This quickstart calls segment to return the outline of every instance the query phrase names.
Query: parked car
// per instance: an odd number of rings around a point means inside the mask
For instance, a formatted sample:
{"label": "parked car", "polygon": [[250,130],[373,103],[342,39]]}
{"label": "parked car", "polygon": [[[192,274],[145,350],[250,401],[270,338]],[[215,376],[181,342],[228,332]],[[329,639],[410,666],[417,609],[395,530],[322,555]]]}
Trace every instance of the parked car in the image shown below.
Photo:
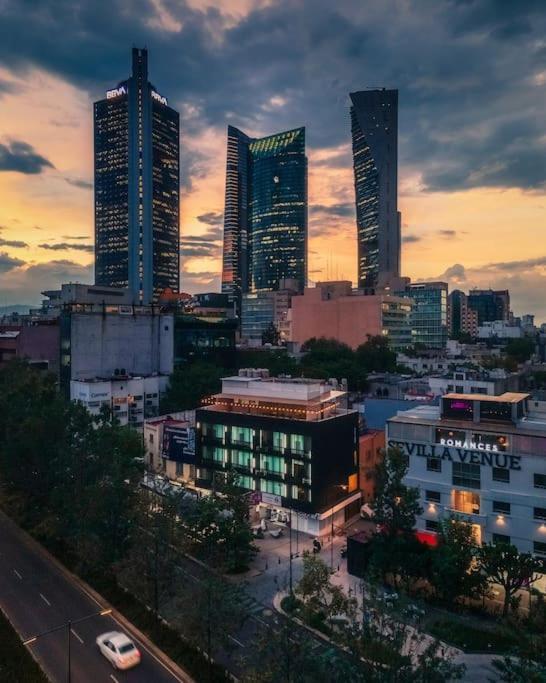
{"label": "parked car", "polygon": [[115,631],[111,631],[98,636],[96,640],[97,645],[101,653],[112,665],[116,669],[129,669],[139,664],[141,659],[140,653],[131,639],[123,633]]}

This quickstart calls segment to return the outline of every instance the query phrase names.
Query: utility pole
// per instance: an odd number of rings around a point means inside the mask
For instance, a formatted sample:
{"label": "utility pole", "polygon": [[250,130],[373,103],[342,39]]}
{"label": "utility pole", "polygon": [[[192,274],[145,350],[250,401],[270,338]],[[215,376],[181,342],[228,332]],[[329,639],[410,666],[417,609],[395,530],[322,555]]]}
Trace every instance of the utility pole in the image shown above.
{"label": "utility pole", "polygon": [[289,586],[290,598],[293,594],[293,584],[292,561],[293,557],[292,550],[292,508],[289,508],[289,552],[290,556],[289,565]]}
{"label": "utility pole", "polygon": [[332,503],[331,514],[331,571],[333,574],[334,558],[334,503]]}
{"label": "utility pole", "polygon": [[68,683],[71,683],[71,621],[67,622],[68,631],[67,636],[68,634],[68,664],[67,677]]}

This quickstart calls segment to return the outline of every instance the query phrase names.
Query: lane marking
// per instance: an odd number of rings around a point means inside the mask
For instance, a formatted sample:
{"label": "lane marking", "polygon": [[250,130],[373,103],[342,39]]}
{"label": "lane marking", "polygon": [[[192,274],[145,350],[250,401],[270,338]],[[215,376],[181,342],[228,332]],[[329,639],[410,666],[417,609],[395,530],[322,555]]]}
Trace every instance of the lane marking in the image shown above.
{"label": "lane marking", "polygon": [[[173,679],[174,679],[180,683],[187,683],[189,679],[182,679],[173,671],[146,646],[146,644],[133,634],[131,634],[136,642],[166,671],[171,675]],[[125,630],[131,632],[131,629],[127,627],[127,625],[123,623],[119,620],[113,615],[110,617],[121,627]]]}
{"label": "lane marking", "polygon": [[40,596],[45,603],[50,607],[51,607],[51,604],[47,598],[41,593],[39,593]]}
{"label": "lane marking", "polygon": [[71,628],[72,629],[70,629],[73,636],[82,644],[85,642],[83,640],[75,630]]}
{"label": "lane marking", "polygon": [[114,683],[119,683],[118,679],[116,679],[116,677],[112,674],[110,674],[110,677]]}
{"label": "lane marking", "polygon": [[245,644],[241,642],[241,641],[230,635],[228,635],[229,638],[239,646],[241,647],[245,647]]}
{"label": "lane marking", "polygon": [[13,570],[15,574],[18,578],[20,580],[22,580],[22,577],[20,573],[14,568]]}

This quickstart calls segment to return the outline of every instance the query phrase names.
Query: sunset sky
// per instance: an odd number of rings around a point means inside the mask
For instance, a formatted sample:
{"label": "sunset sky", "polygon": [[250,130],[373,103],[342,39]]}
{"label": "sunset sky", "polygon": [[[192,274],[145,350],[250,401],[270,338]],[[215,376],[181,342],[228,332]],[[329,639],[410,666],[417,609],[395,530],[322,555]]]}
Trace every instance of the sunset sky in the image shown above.
{"label": "sunset sky", "polygon": [[306,125],[309,163],[309,279],[356,278],[356,241],[348,92],[368,87],[399,88],[399,202],[403,226],[402,270],[413,279],[443,279],[464,290],[474,286],[510,288],[514,313],[536,312],[539,322],[546,319],[546,12],[543,0],[301,0],[208,2],[204,0],[0,0],[0,305],[39,302],[41,290],[69,281],[93,281],[92,102],[129,75],[131,45],[149,47],[150,80],[181,114],[181,187],[182,290],[193,292],[219,289],[227,123],[235,125],[254,136]]}

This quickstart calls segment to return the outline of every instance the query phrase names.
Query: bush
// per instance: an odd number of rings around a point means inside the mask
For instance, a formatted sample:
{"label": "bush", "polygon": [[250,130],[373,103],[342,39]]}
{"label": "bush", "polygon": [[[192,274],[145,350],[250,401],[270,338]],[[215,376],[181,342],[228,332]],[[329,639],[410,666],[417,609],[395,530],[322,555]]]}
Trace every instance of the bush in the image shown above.
{"label": "bush", "polygon": [[301,607],[303,603],[296,596],[292,594],[293,595],[288,595],[284,597],[281,601],[281,609],[285,612],[289,614],[297,611]]}
{"label": "bush", "polygon": [[18,635],[0,610],[0,680],[5,681],[23,681],[26,683],[46,683],[47,679],[30,653],[22,643]]}
{"label": "bush", "polygon": [[479,628],[475,626],[457,621],[444,619],[433,622],[428,630],[435,637],[459,648],[468,653],[490,653],[503,654],[512,651],[517,640],[517,636],[506,628]]}

